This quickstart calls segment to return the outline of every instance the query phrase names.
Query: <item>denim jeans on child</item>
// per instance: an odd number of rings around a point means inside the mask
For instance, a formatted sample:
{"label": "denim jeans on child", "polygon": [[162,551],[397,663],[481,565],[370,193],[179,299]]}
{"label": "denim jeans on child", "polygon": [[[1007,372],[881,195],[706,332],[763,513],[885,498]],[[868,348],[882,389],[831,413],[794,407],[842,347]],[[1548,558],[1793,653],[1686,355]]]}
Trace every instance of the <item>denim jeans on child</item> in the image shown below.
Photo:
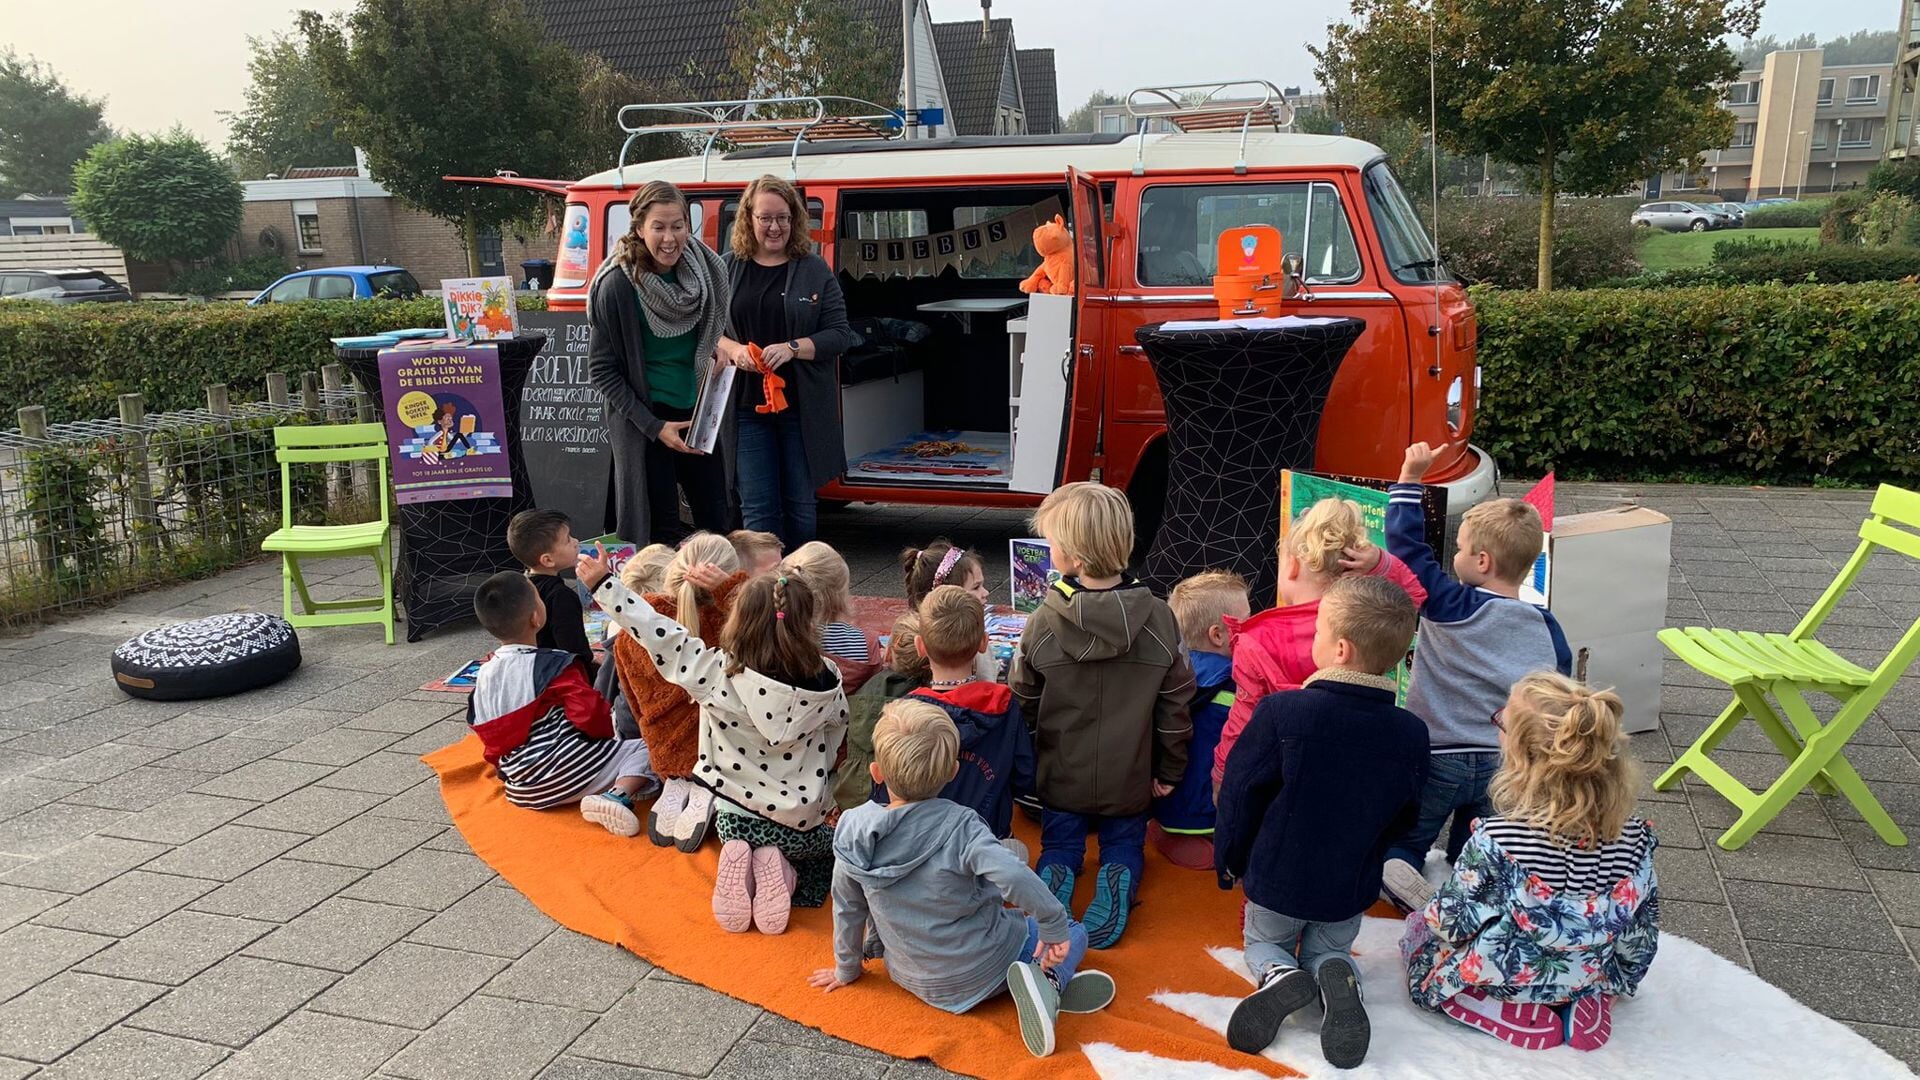
{"label": "denim jeans on child", "polygon": [[1249,902],[1245,905],[1243,934],[1246,964],[1256,980],[1262,980],[1272,968],[1302,968],[1316,975],[1321,964],[1332,957],[1347,957],[1361,927],[1362,914],[1339,922],[1315,922],[1286,916]]}
{"label": "denim jeans on child", "polygon": [[1042,815],[1042,850],[1036,866],[1036,871],[1055,864],[1065,866],[1077,876],[1082,871],[1088,835],[1098,833],[1100,864],[1116,863],[1130,869],[1136,891],[1143,876],[1147,813],[1116,818],[1078,814],[1046,808]]}
{"label": "denim jeans on child", "polygon": [[[1422,790],[1417,821],[1410,830],[1392,844],[1385,858],[1403,860],[1418,868],[1424,867],[1428,850],[1432,847],[1449,815],[1461,810],[1470,818],[1492,816],[1493,810],[1487,794],[1488,786],[1501,761],[1501,755],[1497,751],[1430,755],[1427,778]],[[1459,848],[1452,846],[1449,836],[1449,859],[1457,856]],[[1459,838],[1464,841],[1465,831],[1458,831]]]}
{"label": "denim jeans on child", "polygon": [[[1070,920],[1068,953],[1065,959],[1052,970],[1059,986],[1064,987],[1073,977],[1088,950],[1088,937],[1084,926],[1077,920]],[[1032,961],[1040,940],[1038,923],[1033,917],[1027,916],[1027,936],[1020,959],[1024,961]]]}
{"label": "denim jeans on child", "polygon": [[788,552],[816,538],[817,504],[798,415],[791,409],[777,414],[739,413],[737,480],[745,528],[777,534]]}

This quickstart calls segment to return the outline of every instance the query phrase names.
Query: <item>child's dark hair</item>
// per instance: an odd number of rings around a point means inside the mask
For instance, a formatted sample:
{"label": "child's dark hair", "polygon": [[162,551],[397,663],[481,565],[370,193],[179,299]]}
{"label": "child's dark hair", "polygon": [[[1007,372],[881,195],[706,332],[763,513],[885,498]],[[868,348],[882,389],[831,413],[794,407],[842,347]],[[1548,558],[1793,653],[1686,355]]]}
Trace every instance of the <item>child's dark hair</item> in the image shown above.
{"label": "child's dark hair", "polygon": [[791,684],[814,678],[826,667],[816,618],[817,604],[814,594],[801,576],[772,571],[747,580],[734,594],[733,606],[720,638],[720,648],[730,656],[727,675],[736,675],[748,668],[779,681]]}
{"label": "child's dark hair", "polygon": [[904,550],[901,557],[904,580],[904,593],[910,609],[917,610],[928,594],[939,585],[961,585],[970,572],[978,571],[984,575],[984,567],[977,554],[961,549],[948,563],[948,556],[954,552],[956,546],[944,539],[937,539],[922,549],[909,548]]}
{"label": "child's dark hair", "polygon": [[519,512],[510,520],[507,531],[507,543],[510,551],[518,561],[530,568],[537,568],[541,556],[551,551],[563,530],[570,529],[570,519],[561,511],[536,509]]}
{"label": "child's dark hair", "polygon": [[474,597],[474,611],[482,627],[498,641],[521,634],[526,628],[537,603],[538,594],[534,586],[522,572],[502,571],[493,575],[480,585]]}

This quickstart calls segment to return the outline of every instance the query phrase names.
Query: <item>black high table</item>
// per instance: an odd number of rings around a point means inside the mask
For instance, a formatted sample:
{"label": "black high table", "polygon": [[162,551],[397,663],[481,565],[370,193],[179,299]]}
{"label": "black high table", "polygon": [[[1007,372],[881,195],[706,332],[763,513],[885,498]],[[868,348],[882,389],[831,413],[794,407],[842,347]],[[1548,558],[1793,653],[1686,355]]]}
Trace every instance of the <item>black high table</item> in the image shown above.
{"label": "black high table", "polygon": [[1276,546],[1279,534],[1279,474],[1282,469],[1311,469],[1327,393],[1349,349],[1365,329],[1364,319],[1327,318],[1150,324],[1135,331],[1155,373],[1165,404],[1169,454],[1164,519],[1145,563],[1146,582],[1162,596],[1186,576],[1208,570],[1232,570],[1248,580],[1254,611],[1273,604],[1277,577]]}
{"label": "black high table", "polygon": [[[506,545],[507,524],[513,515],[534,506],[529,478],[520,447],[520,400],[534,360],[547,342],[544,333],[522,331],[517,337],[496,341],[505,421],[504,444],[509,462],[513,494],[507,498],[478,498],[404,504],[398,507],[401,600],[405,609],[408,642],[414,642],[442,626],[473,618],[472,600],[480,584],[497,571],[521,569]],[[336,355],[385,418],[377,349],[336,347]]]}

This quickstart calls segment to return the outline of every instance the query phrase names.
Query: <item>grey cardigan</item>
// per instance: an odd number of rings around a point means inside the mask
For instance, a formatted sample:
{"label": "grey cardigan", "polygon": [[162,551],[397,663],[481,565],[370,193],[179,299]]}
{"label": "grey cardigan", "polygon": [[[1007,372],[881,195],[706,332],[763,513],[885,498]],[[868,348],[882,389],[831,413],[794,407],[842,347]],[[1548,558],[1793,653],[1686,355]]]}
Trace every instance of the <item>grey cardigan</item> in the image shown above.
{"label": "grey cardigan", "polygon": [[[784,294],[788,339],[812,338],[815,350],[814,360],[792,360],[782,371],[788,380],[787,395],[792,409],[798,414],[811,482],[816,489],[838,477],[846,468],[840,408],[839,360],[853,343],[844,296],[835,274],[821,257],[812,254],[789,261]],[[745,265],[729,252],[722,257],[728,268],[731,290],[738,292]]]}

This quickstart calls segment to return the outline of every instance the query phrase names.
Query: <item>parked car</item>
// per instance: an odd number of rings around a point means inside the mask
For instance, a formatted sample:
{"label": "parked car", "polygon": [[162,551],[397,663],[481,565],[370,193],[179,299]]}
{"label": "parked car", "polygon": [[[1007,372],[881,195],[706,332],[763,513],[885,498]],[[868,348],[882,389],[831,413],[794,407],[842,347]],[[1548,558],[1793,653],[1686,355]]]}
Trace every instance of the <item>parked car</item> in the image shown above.
{"label": "parked car", "polygon": [[413,298],[422,295],[421,287],[410,272],[397,266],[381,265],[350,265],[296,271],[278,280],[249,301],[250,306],[315,299]]}
{"label": "parked car", "polygon": [[129,290],[101,271],[82,268],[68,269],[0,269],[0,300],[39,300],[58,304],[129,301],[133,298]]}
{"label": "parked car", "polygon": [[1630,219],[1634,226],[1659,228],[1669,231],[1685,231],[1702,232],[1731,226],[1732,218],[1691,202],[1656,202],[1642,205],[1633,212]]}
{"label": "parked car", "polygon": [[1796,203],[1800,200],[1782,197],[1770,197],[1761,199],[1746,201],[1739,204],[1744,210],[1752,210],[1764,207]]}
{"label": "parked car", "polygon": [[1727,220],[1729,227],[1739,228],[1744,227],[1745,208],[1738,203],[1730,202],[1701,204],[1707,211],[1721,216]]}

